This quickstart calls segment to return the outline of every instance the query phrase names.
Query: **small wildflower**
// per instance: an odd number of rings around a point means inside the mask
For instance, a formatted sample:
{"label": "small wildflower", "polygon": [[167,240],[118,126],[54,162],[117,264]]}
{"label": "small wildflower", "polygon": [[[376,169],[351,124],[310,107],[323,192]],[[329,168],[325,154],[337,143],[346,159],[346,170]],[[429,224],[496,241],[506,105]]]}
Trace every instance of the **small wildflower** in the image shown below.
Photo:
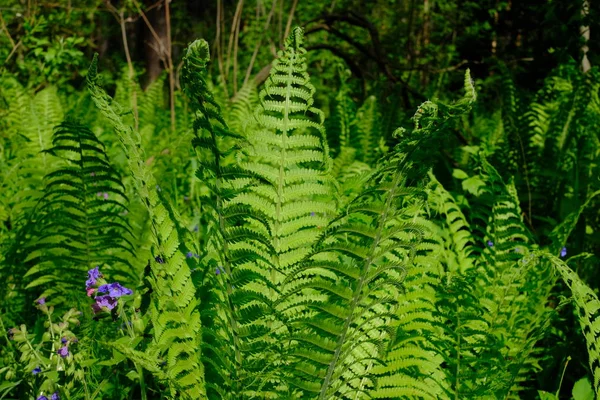
{"label": "small wildflower", "polygon": [[69,355],[68,348],[66,345],[57,350],[57,354],[61,356],[63,358],[67,357]]}
{"label": "small wildflower", "polygon": [[117,298],[126,295],[131,295],[133,292],[129,289],[116,282],[110,284],[102,285],[98,288],[98,293],[104,293],[108,292],[109,297]]}
{"label": "small wildflower", "polygon": [[487,246],[492,247],[494,246],[494,243],[490,240],[487,241]]}
{"label": "small wildflower", "polygon": [[88,298],[89,297],[92,297],[90,296],[98,290],[95,288],[87,288],[86,290]]}
{"label": "small wildflower", "polygon": [[103,196],[102,195],[102,192],[97,192],[96,196],[97,195],[99,197]]}
{"label": "small wildflower", "polygon": [[36,375],[41,372],[41,368],[39,366],[37,367],[32,370],[32,374],[35,375]]}
{"label": "small wildflower", "polygon": [[58,392],[54,392],[51,397],[51,400],[60,400],[60,397]]}
{"label": "small wildflower", "polygon": [[117,304],[117,299],[110,296],[111,295],[106,295],[104,296],[99,296],[95,298],[96,302],[95,304],[99,307],[105,307],[109,310],[112,310]]}
{"label": "small wildflower", "polygon": [[103,195],[103,196],[105,200],[108,199],[109,196],[108,193],[104,192]]}
{"label": "small wildflower", "polygon": [[219,266],[216,269],[216,275],[218,275],[222,273],[225,273],[226,272],[222,266],[221,265],[217,265]]}
{"label": "small wildflower", "polygon": [[[94,268],[89,270],[88,273],[88,279],[86,282],[86,288],[90,288],[94,285],[95,285],[98,278],[102,277],[102,275],[99,271],[99,265]],[[90,296],[89,292],[88,291],[88,296]]]}
{"label": "small wildflower", "polygon": [[315,216],[317,214],[315,212],[311,212],[310,214],[311,216]]}
{"label": "small wildflower", "polygon": [[218,275],[221,273],[221,272],[219,268],[216,268],[215,274]]}
{"label": "small wildflower", "polygon": [[68,340],[66,337],[62,337],[61,339],[61,343],[64,344],[66,344]]}
{"label": "small wildflower", "polygon": [[160,264],[163,264],[165,262],[163,258],[160,256],[156,256],[155,259],[156,262]]}
{"label": "small wildflower", "polygon": [[41,395],[35,400],[48,400],[48,398],[46,396],[42,395]]}
{"label": "small wildflower", "polygon": [[38,299],[37,302],[40,305],[44,305],[46,302],[46,298],[44,297],[42,297]]}
{"label": "small wildflower", "polygon": [[193,256],[193,254],[190,250],[187,254],[186,252],[186,258],[192,258]]}
{"label": "small wildflower", "polygon": [[561,251],[560,252],[560,257],[563,258],[567,255],[567,251],[566,247],[562,247]]}

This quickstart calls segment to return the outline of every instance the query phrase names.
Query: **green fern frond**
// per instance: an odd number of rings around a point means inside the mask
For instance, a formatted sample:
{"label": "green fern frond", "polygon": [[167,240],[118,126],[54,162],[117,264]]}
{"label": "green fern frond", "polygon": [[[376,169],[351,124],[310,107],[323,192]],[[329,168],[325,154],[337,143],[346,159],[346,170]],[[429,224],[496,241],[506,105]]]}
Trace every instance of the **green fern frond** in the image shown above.
{"label": "green fern frond", "polygon": [[95,55],[87,75],[88,87],[96,105],[112,124],[128,157],[128,162],[137,194],[148,211],[151,224],[152,244],[151,276],[147,277],[153,290],[149,310],[152,326],[153,340],[146,352],[150,356],[156,357],[154,362],[159,363],[158,357],[164,357],[166,365],[161,369],[168,380],[172,395],[176,393],[186,398],[205,398],[204,369],[200,359],[200,338],[201,324],[195,296],[196,290],[191,278],[192,259],[186,259],[186,254],[192,250],[186,229],[178,224],[178,216],[160,190],[152,173],[146,164],[140,136],[131,126],[126,126],[121,119],[122,108],[108,96],[98,84],[97,65],[98,59]]}
{"label": "green fern frond", "polygon": [[41,296],[53,297],[58,304],[67,299],[71,300],[80,297],[84,278],[88,269],[100,264],[121,272],[121,276],[130,277],[124,282],[137,283],[135,272],[129,262],[129,256],[133,254],[131,229],[124,215],[128,209],[124,206],[127,200],[120,178],[109,162],[102,144],[90,130],[74,122],[64,122],[57,127],[52,139],[52,147],[44,151],[44,156],[60,158],[53,162],[59,165],[45,175],[43,194],[37,204],[27,215],[27,222],[17,234],[14,247],[7,255],[7,261],[17,270],[22,265],[29,269],[24,276],[28,288],[46,287]]}

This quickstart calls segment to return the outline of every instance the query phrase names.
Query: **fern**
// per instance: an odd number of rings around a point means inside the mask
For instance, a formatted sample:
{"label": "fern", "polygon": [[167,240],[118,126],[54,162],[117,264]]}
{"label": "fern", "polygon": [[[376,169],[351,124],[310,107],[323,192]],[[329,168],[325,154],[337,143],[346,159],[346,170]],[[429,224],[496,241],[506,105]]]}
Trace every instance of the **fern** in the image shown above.
{"label": "fern", "polygon": [[[405,187],[405,180],[422,178],[423,166],[421,162],[427,151],[447,130],[453,122],[453,115],[467,110],[474,98],[471,83],[467,78],[468,97],[453,107],[426,103],[415,113],[415,128],[413,132],[403,134],[401,142],[369,179],[365,189],[331,222],[317,244],[314,253],[290,273],[284,282],[286,289],[285,302],[309,305],[312,310],[293,323],[299,326],[291,338],[299,344],[292,349],[297,359],[293,362],[296,373],[291,383],[322,399],[365,396],[377,387],[377,375],[391,338],[395,337],[398,306],[402,300],[402,282],[413,261],[424,234],[423,229],[411,217],[415,210],[407,205],[414,203],[418,210],[419,202],[415,201],[415,191]],[[404,382],[398,381],[397,386],[380,393],[387,395],[402,395]]]}
{"label": "fern", "polygon": [[56,302],[74,297],[82,291],[81,280],[87,270],[98,264],[106,264],[116,271],[122,271],[130,282],[136,282],[136,276],[127,258],[134,253],[131,241],[132,235],[127,221],[123,215],[127,210],[125,203],[127,199],[120,178],[110,164],[101,143],[91,131],[73,122],[64,122],[56,128],[52,141],[53,146],[44,152],[46,157],[56,156],[64,160],[63,164],[46,174],[43,195],[34,209],[30,212],[27,222],[17,236],[14,253],[8,259],[15,267],[23,263],[29,268],[25,276],[29,288],[45,286],[42,296],[53,296]]}
{"label": "fern", "polygon": [[153,297],[149,312],[153,331],[153,340],[146,352],[150,355],[155,355],[155,362],[159,364],[159,357],[165,359],[166,363],[162,370],[168,379],[172,396],[177,393],[187,398],[204,398],[206,394],[204,383],[204,371],[199,352],[201,324],[195,297],[195,290],[191,277],[192,259],[186,259],[186,255],[192,248],[186,236],[186,232],[177,222],[177,215],[166,199],[162,197],[154,177],[144,162],[144,152],[140,145],[140,135],[132,128],[125,125],[121,118],[121,108],[116,102],[110,103],[110,99],[97,83],[97,56],[96,54],[89,69],[87,78],[89,89],[96,105],[114,126],[124,149],[129,157],[129,165],[137,193],[148,211],[151,222],[152,244],[151,276],[147,278],[153,290]]}

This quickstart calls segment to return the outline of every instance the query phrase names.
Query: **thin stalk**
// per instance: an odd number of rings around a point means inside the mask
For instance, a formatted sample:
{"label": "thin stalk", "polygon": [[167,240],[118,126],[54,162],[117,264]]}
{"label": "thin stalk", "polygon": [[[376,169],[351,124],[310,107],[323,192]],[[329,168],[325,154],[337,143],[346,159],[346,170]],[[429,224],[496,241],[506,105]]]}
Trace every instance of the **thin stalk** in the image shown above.
{"label": "thin stalk", "polygon": [[284,34],[282,40],[285,40],[288,36],[290,32],[294,14],[298,3],[298,0],[294,0],[288,18]]}
{"label": "thin stalk", "polygon": [[169,4],[171,0],[165,0],[165,16],[166,20],[167,40],[167,60],[168,64],[169,84],[170,103],[171,123],[171,131],[175,133],[175,124],[176,120],[175,111],[175,86],[174,71],[172,57],[171,25],[170,8]]}
{"label": "thin stalk", "polygon": [[[246,85],[250,77],[252,70],[254,64],[259,50],[261,46],[264,35],[261,35],[258,41],[255,46],[254,51],[252,55],[250,63],[247,69],[243,84]],[[277,0],[273,0],[271,9],[264,27],[262,32],[267,32],[270,25],[271,20],[275,10]]]}

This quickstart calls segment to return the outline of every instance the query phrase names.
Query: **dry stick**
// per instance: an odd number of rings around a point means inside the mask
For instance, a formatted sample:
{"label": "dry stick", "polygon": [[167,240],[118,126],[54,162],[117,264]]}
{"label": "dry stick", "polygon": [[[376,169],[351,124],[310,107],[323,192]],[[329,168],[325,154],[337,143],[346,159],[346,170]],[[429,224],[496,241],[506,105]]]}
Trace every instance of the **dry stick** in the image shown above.
{"label": "dry stick", "polygon": [[[237,92],[237,85],[238,81],[237,77],[238,71],[237,58],[239,39],[239,31],[241,23],[241,11],[237,22],[235,33],[234,50],[233,61],[233,87],[234,85],[233,92],[234,97]],[[243,0],[239,1],[241,2],[243,8]]]}
{"label": "dry stick", "polygon": [[284,0],[281,0],[278,15],[278,24],[279,42],[279,46],[283,48],[283,39],[282,30],[283,10],[283,6]]}
{"label": "dry stick", "polygon": [[231,59],[231,51],[233,47],[233,42],[235,34],[237,21],[238,18],[241,13],[241,9],[243,4],[243,0],[239,0],[236,9],[233,19],[230,33],[227,54],[226,66],[225,70],[227,79],[229,76],[229,70]]}
{"label": "dry stick", "polygon": [[171,132],[175,132],[175,122],[176,118],[175,113],[175,88],[174,71],[172,59],[172,51],[171,32],[170,13],[170,9],[169,4],[171,0],[165,0],[165,12],[167,35],[167,52],[169,71],[168,70],[169,78],[170,104],[171,118]]}
{"label": "dry stick", "polygon": [[227,86],[227,81],[224,72],[223,66],[222,43],[221,30],[221,26],[223,22],[222,4],[222,0],[218,0],[217,7],[217,15],[216,20],[217,30],[215,42],[216,42],[216,48],[218,64],[220,75],[223,83],[223,87],[225,94],[226,98],[229,98]]}
{"label": "dry stick", "polygon": [[134,125],[136,130],[138,130],[138,118],[137,97],[137,93],[136,89],[133,84],[134,82],[135,73],[132,62],[127,40],[127,34],[125,25],[124,10],[117,10],[110,2],[110,0],[104,0],[107,8],[119,22],[124,49],[128,67],[130,84],[132,88],[132,110],[134,114]]}
{"label": "dry stick", "polygon": [[2,29],[6,34],[10,42],[13,49],[17,46],[16,45],[6,26],[2,13],[0,11],[0,21]]}
{"label": "dry stick", "polygon": [[296,7],[298,3],[298,0],[294,0],[292,7],[289,14],[286,26],[285,32],[282,39],[285,40],[288,36],[290,32],[292,22]]}
{"label": "dry stick", "polygon": [[170,31],[170,11],[168,5],[169,0],[165,0],[165,11],[167,27],[167,47],[166,49],[161,39],[156,32],[145,14],[136,0],[133,0],[133,2],[153,37],[159,47],[158,48],[150,47],[154,49],[158,55],[165,68],[168,72],[169,76],[170,103],[171,115],[171,129],[174,133],[175,127],[174,89],[175,84],[174,75],[174,71],[171,53],[172,48]]}
{"label": "dry stick", "polygon": [[121,29],[122,38],[123,44],[128,66],[129,76],[130,85],[132,86],[132,107],[134,114],[134,119],[135,129],[138,130],[138,119],[137,96],[137,92],[136,87],[134,87],[135,72],[133,66],[127,40],[126,28],[125,25],[124,12],[121,10],[119,13],[119,21]]}
{"label": "dry stick", "polygon": [[[246,85],[248,81],[255,61],[260,47],[261,46],[264,35],[261,35],[258,42],[256,43],[254,51],[251,58],[250,63],[247,69],[243,84]],[[266,33],[270,25],[271,20],[275,10],[277,0],[273,0],[271,9],[264,27],[263,32]]]}

